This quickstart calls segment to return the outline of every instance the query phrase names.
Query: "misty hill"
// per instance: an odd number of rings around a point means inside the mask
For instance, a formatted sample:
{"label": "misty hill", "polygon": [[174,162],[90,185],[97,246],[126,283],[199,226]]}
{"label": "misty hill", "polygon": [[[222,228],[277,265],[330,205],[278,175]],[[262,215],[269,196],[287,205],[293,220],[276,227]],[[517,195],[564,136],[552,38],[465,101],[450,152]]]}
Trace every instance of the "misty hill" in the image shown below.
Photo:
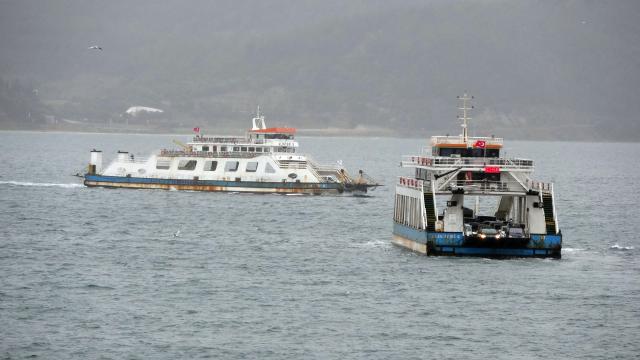
{"label": "misty hill", "polygon": [[[640,5],[636,2],[537,2],[377,1],[164,1],[102,1],[0,2],[0,75],[8,83],[17,81],[37,88],[38,114],[98,123],[117,121],[130,106],[147,106],[165,110],[165,121],[177,127],[245,128],[255,106],[260,103],[269,121],[304,128],[386,128],[398,134],[424,136],[442,132],[458,133],[455,97],[465,90],[476,96],[474,118],[490,133],[523,138],[638,140],[640,124],[634,117],[640,110],[640,21]],[[0,122],[24,121],[9,116],[0,97]],[[104,51],[86,49],[97,43]]]}

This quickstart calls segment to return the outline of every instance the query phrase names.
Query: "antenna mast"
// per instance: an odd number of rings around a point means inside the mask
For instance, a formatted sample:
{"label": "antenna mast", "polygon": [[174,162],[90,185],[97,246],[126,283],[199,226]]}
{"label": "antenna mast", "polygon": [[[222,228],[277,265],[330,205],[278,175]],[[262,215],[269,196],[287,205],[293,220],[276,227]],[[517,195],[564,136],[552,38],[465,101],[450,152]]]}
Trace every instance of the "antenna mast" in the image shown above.
{"label": "antenna mast", "polygon": [[468,105],[468,101],[474,99],[474,96],[468,96],[466,92],[461,96],[457,96],[458,99],[462,101],[462,107],[457,108],[462,111],[462,115],[458,115],[458,119],[464,121],[461,125],[463,129],[463,134],[462,134],[465,144],[468,140],[468,122],[472,118],[467,116],[467,111],[473,109],[473,106]]}

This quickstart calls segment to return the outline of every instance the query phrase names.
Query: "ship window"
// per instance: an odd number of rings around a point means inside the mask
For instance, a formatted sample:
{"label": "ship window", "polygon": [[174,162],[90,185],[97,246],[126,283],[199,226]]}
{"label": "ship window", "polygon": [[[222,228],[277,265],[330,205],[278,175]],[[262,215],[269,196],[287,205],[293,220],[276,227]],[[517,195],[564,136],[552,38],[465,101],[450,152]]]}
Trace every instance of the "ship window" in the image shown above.
{"label": "ship window", "polygon": [[215,152],[217,151],[217,147],[216,146],[212,146],[212,150],[210,151]]}
{"label": "ship window", "polygon": [[239,161],[227,161],[225,164],[225,172],[234,172],[238,170]]}
{"label": "ship window", "polygon": [[215,171],[217,167],[217,161],[205,161],[204,167],[204,171]]}
{"label": "ship window", "polygon": [[486,157],[498,158],[499,156],[499,149],[487,149],[486,152]]}
{"label": "ship window", "polygon": [[168,170],[170,168],[171,162],[172,161],[164,160],[158,160],[156,165],[156,169]]}
{"label": "ship window", "polygon": [[256,161],[251,161],[253,162],[248,162],[246,167],[246,171],[249,172],[256,172],[258,167],[258,162]]}
{"label": "ship window", "polygon": [[179,164],[178,165],[178,170],[188,170],[190,171],[195,169],[197,162],[197,160],[180,160]]}
{"label": "ship window", "polygon": [[248,150],[250,152],[255,152],[256,149],[253,147],[249,147]]}
{"label": "ship window", "polygon": [[466,149],[462,148],[441,148],[439,152],[439,155],[443,157],[448,157],[452,155],[462,155],[463,153]]}
{"label": "ship window", "polygon": [[240,147],[233,147],[233,151],[238,152],[240,151]]}
{"label": "ship window", "polygon": [[247,147],[241,147],[241,151],[244,152],[248,151],[247,150]]}
{"label": "ship window", "polygon": [[276,171],[272,166],[271,164],[267,162],[265,165],[265,172],[268,173],[275,173]]}
{"label": "ship window", "polygon": [[256,149],[256,152],[262,152],[262,148],[260,147],[256,147],[255,151]]}
{"label": "ship window", "polygon": [[207,152],[209,151],[209,146],[202,146],[202,151]]}
{"label": "ship window", "polygon": [[220,150],[221,152],[225,152],[227,151],[227,147],[225,146],[221,146]]}

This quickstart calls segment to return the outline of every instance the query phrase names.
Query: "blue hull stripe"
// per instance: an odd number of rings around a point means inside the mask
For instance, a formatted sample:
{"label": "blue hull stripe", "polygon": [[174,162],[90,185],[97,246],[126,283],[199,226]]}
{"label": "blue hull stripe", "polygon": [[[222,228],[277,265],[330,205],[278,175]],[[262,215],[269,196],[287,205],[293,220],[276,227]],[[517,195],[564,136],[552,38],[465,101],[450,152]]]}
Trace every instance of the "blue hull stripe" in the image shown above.
{"label": "blue hull stripe", "polygon": [[562,235],[545,234],[533,234],[528,242],[524,245],[520,247],[482,247],[465,245],[465,239],[463,233],[447,232],[430,232],[419,230],[400,224],[394,222],[393,234],[402,238],[410,240],[420,244],[427,244],[427,255],[481,256],[492,257],[560,257],[561,251],[562,239]]}
{"label": "blue hull stripe", "polygon": [[140,184],[176,185],[195,186],[235,187],[250,188],[268,188],[291,189],[297,189],[340,190],[343,188],[341,184],[335,183],[318,183],[274,182],[237,181],[200,180],[166,179],[152,178],[130,177],[91,175],[85,175],[85,182],[107,183]]}

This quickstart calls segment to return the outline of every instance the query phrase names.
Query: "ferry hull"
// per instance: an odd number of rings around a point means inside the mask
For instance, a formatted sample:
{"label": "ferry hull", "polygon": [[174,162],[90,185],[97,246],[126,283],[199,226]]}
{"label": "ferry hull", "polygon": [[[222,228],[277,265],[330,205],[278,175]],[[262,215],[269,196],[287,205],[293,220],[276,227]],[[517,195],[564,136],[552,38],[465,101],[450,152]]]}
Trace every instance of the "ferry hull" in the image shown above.
{"label": "ferry hull", "polygon": [[462,233],[448,232],[431,232],[419,230],[394,222],[393,236],[392,243],[429,256],[469,256],[495,258],[529,257],[544,258],[561,258],[561,249],[562,239],[561,235],[541,235],[535,234],[525,241],[518,240],[509,243],[499,242],[488,242],[482,245],[474,239],[466,239]]}
{"label": "ferry hull", "polygon": [[335,183],[270,182],[236,181],[198,180],[167,179],[90,175],[85,175],[84,185],[88,187],[122,188],[139,189],[189,190],[194,191],[225,192],[275,193],[290,194],[336,194],[344,192],[345,188],[341,184]]}

